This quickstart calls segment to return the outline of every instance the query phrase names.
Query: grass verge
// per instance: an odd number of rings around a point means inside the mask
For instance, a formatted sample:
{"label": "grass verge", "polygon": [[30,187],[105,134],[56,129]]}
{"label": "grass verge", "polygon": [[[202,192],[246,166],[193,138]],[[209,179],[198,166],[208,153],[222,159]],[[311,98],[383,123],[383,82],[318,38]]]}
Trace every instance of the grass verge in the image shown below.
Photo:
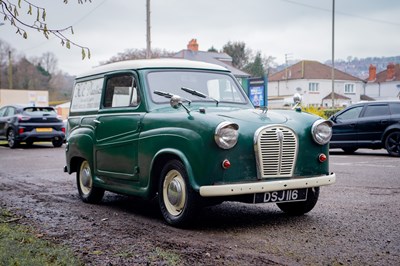
{"label": "grass verge", "polygon": [[74,255],[72,251],[62,246],[54,244],[46,240],[41,239],[41,235],[35,233],[33,229],[27,226],[16,224],[21,218],[14,215],[8,211],[0,208],[0,265],[13,265],[20,266],[27,265],[31,266],[40,265],[84,265]]}

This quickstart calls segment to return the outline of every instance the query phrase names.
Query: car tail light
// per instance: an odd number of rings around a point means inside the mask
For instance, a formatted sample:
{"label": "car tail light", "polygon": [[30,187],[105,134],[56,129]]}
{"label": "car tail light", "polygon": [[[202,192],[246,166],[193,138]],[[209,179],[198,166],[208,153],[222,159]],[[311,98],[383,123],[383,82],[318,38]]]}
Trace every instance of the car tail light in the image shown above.
{"label": "car tail light", "polygon": [[19,115],[18,118],[19,121],[25,121],[30,120],[30,117],[29,116],[25,116]]}
{"label": "car tail light", "polygon": [[18,131],[19,135],[20,134],[24,133],[24,128],[19,128]]}
{"label": "car tail light", "polygon": [[61,127],[61,130],[65,135],[66,131],[65,127],[64,126],[62,129]]}

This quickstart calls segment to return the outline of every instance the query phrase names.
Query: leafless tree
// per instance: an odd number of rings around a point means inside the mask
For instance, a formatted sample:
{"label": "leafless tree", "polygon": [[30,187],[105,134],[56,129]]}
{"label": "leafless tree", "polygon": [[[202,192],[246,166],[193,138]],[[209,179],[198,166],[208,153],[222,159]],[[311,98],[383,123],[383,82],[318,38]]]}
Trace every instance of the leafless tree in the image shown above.
{"label": "leafless tree", "polygon": [[[24,38],[28,38],[28,29],[32,29],[36,30],[44,35],[44,37],[48,39],[51,34],[60,40],[62,45],[69,49],[70,49],[71,45],[80,48],[82,53],[82,59],[90,58],[90,49],[74,42],[66,35],[67,33],[74,34],[73,27],[69,26],[65,28],[57,29],[48,26],[46,19],[47,14],[45,8],[34,4],[31,0],[0,0],[0,14],[3,15],[4,21],[7,22],[16,29],[16,33],[20,35]],[[21,12],[26,12],[32,17],[32,21],[27,21],[21,18],[19,14]],[[81,5],[85,2],[91,2],[91,0],[77,0]],[[66,5],[69,0],[63,0]]]}

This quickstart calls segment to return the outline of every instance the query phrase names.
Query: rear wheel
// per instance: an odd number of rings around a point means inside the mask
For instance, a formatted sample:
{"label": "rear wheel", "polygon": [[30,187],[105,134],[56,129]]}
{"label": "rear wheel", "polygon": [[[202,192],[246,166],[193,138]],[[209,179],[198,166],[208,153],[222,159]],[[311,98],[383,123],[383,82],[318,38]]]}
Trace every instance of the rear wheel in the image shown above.
{"label": "rear wheel", "polygon": [[281,210],[290,215],[297,216],[307,213],[313,209],[316,204],[318,200],[319,194],[319,187],[315,187],[313,188],[309,188],[307,194],[307,200],[305,201],[294,202],[282,203],[277,203],[277,205]]}
{"label": "rear wheel", "polygon": [[354,153],[358,148],[342,148],[342,149],[345,153],[350,154]]}
{"label": "rear wheel", "polygon": [[53,139],[52,142],[53,146],[56,147],[61,147],[63,143],[63,139],[61,138],[57,138],[59,139]]}
{"label": "rear wheel", "polygon": [[104,193],[104,189],[99,188],[95,187],[93,183],[93,179],[90,166],[88,162],[86,160],[81,163],[78,173],[77,171],[77,184],[79,195],[82,200],[83,201],[89,203],[98,203],[102,200]]}
{"label": "rear wheel", "polygon": [[396,132],[391,132],[387,137],[385,141],[385,148],[390,155],[393,156],[400,157],[400,131],[394,131]]}
{"label": "rear wheel", "polygon": [[16,148],[19,144],[19,143],[16,139],[16,135],[13,129],[10,129],[7,135],[7,139],[9,147],[12,149]]}
{"label": "rear wheel", "polygon": [[163,168],[160,175],[159,192],[159,203],[161,212],[165,220],[170,224],[174,226],[183,226],[189,222],[193,216],[196,206],[196,197],[195,193],[191,188],[188,182],[188,176],[184,165],[179,160],[170,160]]}

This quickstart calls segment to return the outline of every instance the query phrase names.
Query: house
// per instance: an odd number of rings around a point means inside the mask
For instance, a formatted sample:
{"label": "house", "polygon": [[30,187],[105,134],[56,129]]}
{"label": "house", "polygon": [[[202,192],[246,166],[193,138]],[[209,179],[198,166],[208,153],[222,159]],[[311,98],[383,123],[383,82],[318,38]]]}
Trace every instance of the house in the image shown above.
{"label": "house", "polygon": [[[303,60],[283,70],[269,76],[268,81],[268,99],[270,107],[281,107],[285,105],[293,104],[291,99],[295,93],[300,93],[303,98],[302,104],[306,106],[325,107],[332,107],[332,67],[316,61]],[[363,90],[364,82],[363,80],[334,68],[334,106],[337,107],[347,106],[360,101],[360,97]]]}
{"label": "house", "polygon": [[251,75],[234,67],[232,64],[232,57],[225,53],[202,51],[199,50],[199,44],[197,43],[197,39],[193,39],[188,42],[187,48],[176,53],[173,57],[176,58],[181,58],[194,61],[198,61],[216,64],[224,67],[231,71],[233,75],[237,78],[242,85],[247,85],[247,80]]}
{"label": "house", "polygon": [[370,65],[369,70],[369,76],[366,81],[365,90],[364,94],[377,100],[393,100],[400,99],[400,64],[389,63],[386,70],[382,71],[383,72],[376,73],[376,68],[374,65]]}

